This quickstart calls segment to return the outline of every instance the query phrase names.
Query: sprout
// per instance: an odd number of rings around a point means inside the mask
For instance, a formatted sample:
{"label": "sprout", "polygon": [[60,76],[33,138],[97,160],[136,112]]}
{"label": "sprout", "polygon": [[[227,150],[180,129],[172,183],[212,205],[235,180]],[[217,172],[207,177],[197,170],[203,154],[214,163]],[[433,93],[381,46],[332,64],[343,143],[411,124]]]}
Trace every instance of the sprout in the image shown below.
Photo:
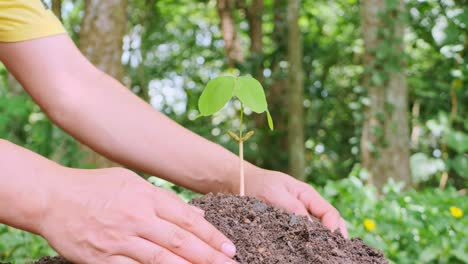
{"label": "sprout", "polygon": [[240,118],[239,135],[231,131],[226,132],[239,143],[240,171],[240,194],[242,197],[245,193],[243,159],[243,142],[249,139],[254,133],[254,131],[249,131],[244,135],[243,131],[244,105],[248,107],[255,113],[261,113],[266,112],[268,124],[270,129],[273,130],[273,120],[268,110],[266,98],[262,85],[254,78],[247,76],[236,77],[232,76],[222,76],[210,80],[204,89],[199,99],[198,104],[200,114],[198,116],[209,116],[215,114],[225,106],[228,101],[235,97],[240,101],[241,108],[240,113]]}

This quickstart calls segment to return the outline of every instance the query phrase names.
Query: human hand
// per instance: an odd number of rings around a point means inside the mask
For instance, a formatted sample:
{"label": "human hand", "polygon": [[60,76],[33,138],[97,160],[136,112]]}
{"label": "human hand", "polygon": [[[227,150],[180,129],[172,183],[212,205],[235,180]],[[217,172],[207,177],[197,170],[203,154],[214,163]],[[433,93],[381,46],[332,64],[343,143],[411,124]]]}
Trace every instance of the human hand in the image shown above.
{"label": "human hand", "polygon": [[203,218],[203,211],[185,203],[173,193],[153,186],[129,170],[118,168],[91,170],[79,170],[66,168],[61,175],[54,178],[52,188],[47,190],[46,209],[40,219],[38,234],[42,236],[63,256],[75,263],[112,264],[134,264],[138,263],[151,264],[157,263],[186,264],[218,263],[222,264],[235,263],[231,258],[235,253],[234,245],[230,241]]}
{"label": "human hand", "polygon": [[333,231],[339,229],[343,236],[347,239],[348,235],[345,220],[340,216],[339,212],[318,193],[313,187],[290,176],[280,172],[260,169],[255,173],[248,175],[246,179],[246,192],[248,195],[255,196],[265,201],[294,213],[307,216],[310,214],[321,220],[324,226]]}

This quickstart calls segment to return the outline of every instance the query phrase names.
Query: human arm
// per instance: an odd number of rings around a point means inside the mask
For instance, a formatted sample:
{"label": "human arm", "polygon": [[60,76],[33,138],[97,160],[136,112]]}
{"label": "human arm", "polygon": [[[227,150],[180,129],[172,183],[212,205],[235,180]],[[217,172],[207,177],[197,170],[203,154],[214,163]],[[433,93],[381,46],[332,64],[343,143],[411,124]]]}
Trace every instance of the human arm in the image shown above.
{"label": "human arm", "polygon": [[0,222],[41,235],[62,255],[74,263],[126,263],[130,264],[143,263],[147,264],[160,263],[221,263],[235,263],[220,252],[224,243],[230,243],[228,239],[203,219],[203,213],[180,200],[175,194],[155,187],[128,170],[121,168],[86,170],[66,168],[0,138]]}
{"label": "human arm", "polygon": [[117,81],[99,70],[82,55],[68,36],[58,35],[45,38],[16,43],[0,43],[0,58],[28,92],[54,122],[82,142],[102,154],[117,162],[163,178],[196,191],[204,193],[212,191],[219,191],[219,186],[228,186],[225,191],[232,192],[235,178],[232,173],[238,164],[236,156],[216,144],[208,141],[186,129],[182,128],[176,123],[154,109],[131,92]]}
{"label": "human arm", "polygon": [[[239,187],[238,179],[238,157],[221,147],[185,129],[155,110],[132,93],[122,85],[90,64],[78,50],[68,36],[59,35],[51,37],[18,43],[0,44],[0,58],[54,122],[81,141],[102,154],[122,164],[141,170],[202,193],[223,191],[236,194]],[[262,169],[245,162],[247,190],[248,194],[260,197],[269,202],[300,214],[310,213],[321,219],[330,229],[343,228],[344,222],[336,210],[311,187],[283,174]],[[280,193],[271,193],[276,188]],[[284,197],[281,201],[274,197]]]}

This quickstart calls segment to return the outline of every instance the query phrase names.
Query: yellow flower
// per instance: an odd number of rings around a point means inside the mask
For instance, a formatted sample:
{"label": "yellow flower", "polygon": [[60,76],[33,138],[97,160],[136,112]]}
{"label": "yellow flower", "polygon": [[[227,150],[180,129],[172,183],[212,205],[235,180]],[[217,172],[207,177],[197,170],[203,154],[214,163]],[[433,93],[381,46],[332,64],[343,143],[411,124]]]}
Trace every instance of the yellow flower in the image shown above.
{"label": "yellow flower", "polygon": [[371,231],[375,230],[376,228],[376,224],[374,220],[370,219],[365,219],[364,222],[364,226],[366,230]]}
{"label": "yellow flower", "polygon": [[461,218],[463,215],[463,211],[459,208],[455,206],[451,206],[449,210],[450,210],[451,215],[456,218]]}

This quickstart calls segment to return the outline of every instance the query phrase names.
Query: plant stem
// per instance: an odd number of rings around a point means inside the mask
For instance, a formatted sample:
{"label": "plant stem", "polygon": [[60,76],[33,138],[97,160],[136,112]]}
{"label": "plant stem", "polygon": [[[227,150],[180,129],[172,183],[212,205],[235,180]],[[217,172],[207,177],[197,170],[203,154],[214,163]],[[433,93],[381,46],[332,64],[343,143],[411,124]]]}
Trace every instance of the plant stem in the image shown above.
{"label": "plant stem", "polygon": [[245,181],[244,174],[244,166],[243,149],[243,142],[241,139],[239,142],[239,148],[240,166],[240,196],[244,196],[245,194],[245,186],[244,179]]}
{"label": "plant stem", "polygon": [[244,137],[243,136],[243,122],[244,112],[244,108],[242,102],[241,103],[240,118],[240,126],[239,128],[240,138]]}
{"label": "plant stem", "polygon": [[244,173],[244,167],[243,148],[243,138],[242,140],[243,134],[243,124],[244,108],[242,102],[241,103],[240,117],[239,138],[240,138],[239,143],[239,148],[240,168],[240,196],[244,196],[245,194],[245,187],[244,180],[245,182]]}

